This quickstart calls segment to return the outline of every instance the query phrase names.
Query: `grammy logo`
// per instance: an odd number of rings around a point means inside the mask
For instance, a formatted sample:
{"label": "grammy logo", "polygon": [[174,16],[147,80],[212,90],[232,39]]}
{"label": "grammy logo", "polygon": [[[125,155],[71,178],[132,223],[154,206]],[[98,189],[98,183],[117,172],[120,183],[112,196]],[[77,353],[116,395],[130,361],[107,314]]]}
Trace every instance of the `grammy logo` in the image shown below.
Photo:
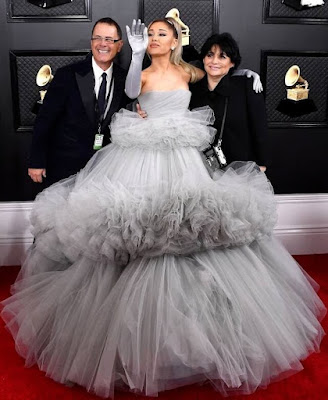
{"label": "grammy logo", "polygon": [[[36,76],[36,83],[39,87],[43,87],[45,86],[52,81],[53,77],[52,72],[50,65],[43,65],[39,70]],[[40,95],[40,100],[38,101],[41,105],[42,104],[47,91],[46,90],[43,90],[39,91]]]}
{"label": "grammy logo", "polygon": [[309,85],[307,81],[301,77],[300,72],[300,67],[297,65],[292,65],[288,70],[285,75],[285,86],[290,87],[295,86],[292,88],[287,88],[287,99],[298,101],[308,99],[309,90],[308,87]]}
{"label": "grammy logo", "polygon": [[280,112],[290,117],[299,117],[318,110],[313,100],[308,98],[309,96],[309,84],[300,74],[300,67],[297,65],[292,65],[286,72],[284,81],[287,88],[287,98],[281,100],[278,105],[276,109]]}
{"label": "grammy logo", "polygon": [[189,44],[189,38],[190,36],[189,31],[190,31],[188,26],[181,21],[180,16],[179,10],[176,8],[171,8],[173,9],[169,10],[165,17],[166,18],[171,17],[169,18],[173,18],[181,27],[182,37],[182,46],[190,45]]}
{"label": "grammy logo", "polygon": [[39,91],[40,97],[40,99],[35,102],[31,110],[33,114],[38,114],[38,112],[43,103],[47,91],[44,87],[49,84],[52,80],[54,76],[52,74],[52,70],[50,66],[46,64],[41,67],[38,72],[36,76],[36,85],[43,89]]}

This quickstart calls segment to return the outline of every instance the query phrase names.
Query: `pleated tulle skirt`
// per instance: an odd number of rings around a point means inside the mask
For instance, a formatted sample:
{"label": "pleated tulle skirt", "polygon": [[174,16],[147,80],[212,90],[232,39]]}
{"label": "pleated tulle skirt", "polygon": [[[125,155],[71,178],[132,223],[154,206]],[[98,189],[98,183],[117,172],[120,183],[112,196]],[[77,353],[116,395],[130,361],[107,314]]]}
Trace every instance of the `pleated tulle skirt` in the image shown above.
{"label": "pleated tulle skirt", "polygon": [[[192,113],[186,110],[190,95],[186,90],[174,93],[156,93],[143,96],[149,117],[147,121],[139,120],[134,113],[123,112],[116,115],[112,128],[113,143],[97,153],[79,174],[55,184],[40,194],[35,202],[31,218],[35,240],[12,291],[13,295],[2,303],[2,315],[15,340],[17,352],[26,360],[26,366],[36,364],[51,378],[62,383],[73,382],[102,397],[113,397],[115,387],[149,395],[188,384],[210,382],[220,393],[250,393],[272,381],[302,369],[301,360],[318,348],[324,333],[319,322],[326,310],[316,293],[316,285],[271,235],[276,219],[275,203],[271,185],[254,163],[236,164],[210,178],[199,152],[213,136],[213,130],[207,127],[212,114],[208,108]],[[160,115],[150,111],[157,106]]]}
{"label": "pleated tulle skirt", "polygon": [[[61,383],[74,382],[103,397],[112,397],[116,387],[151,395],[166,390],[193,383],[211,382],[215,388],[223,393],[250,393],[274,380],[302,369],[301,360],[317,349],[324,333],[318,321],[324,316],[325,308],[315,292],[316,285],[275,239],[267,238],[251,245],[200,252],[187,256],[164,255],[157,257],[135,259],[124,268],[110,264],[105,258],[97,261],[82,257],[68,267],[60,263],[31,276],[18,280],[13,288],[14,295],[3,302],[2,316],[15,339],[17,352],[25,359],[28,366],[35,363],[53,379]],[[45,261],[35,248],[30,251],[28,263]]]}

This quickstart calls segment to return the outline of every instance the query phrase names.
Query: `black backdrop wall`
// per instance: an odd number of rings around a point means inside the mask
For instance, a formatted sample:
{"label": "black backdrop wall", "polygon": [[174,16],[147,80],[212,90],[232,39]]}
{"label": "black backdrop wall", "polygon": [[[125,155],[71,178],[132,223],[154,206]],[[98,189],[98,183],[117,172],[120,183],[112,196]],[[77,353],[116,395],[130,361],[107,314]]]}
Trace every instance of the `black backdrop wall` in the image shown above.
{"label": "black backdrop wall", "polygon": [[[16,132],[14,126],[9,51],[26,50],[74,50],[88,49],[91,29],[96,20],[106,15],[114,18],[123,27],[138,15],[139,9],[137,0],[92,0],[92,22],[7,22],[7,0],[0,2],[0,128],[0,201],[23,201],[33,199],[40,188],[37,184],[32,184],[27,175],[27,160],[32,132]],[[320,51],[328,51],[328,25],[280,24],[262,24],[263,1],[257,0],[219,0],[219,32],[227,31],[232,33],[239,43],[243,58],[242,66],[260,71],[261,50]],[[276,193],[317,193],[328,192],[328,162],[326,154],[328,147],[328,128],[270,128],[270,140],[273,157],[272,165],[268,172]],[[128,67],[130,52],[127,43],[119,61],[123,66]],[[322,80],[327,88],[328,70]],[[172,8],[178,2],[172,1]]]}

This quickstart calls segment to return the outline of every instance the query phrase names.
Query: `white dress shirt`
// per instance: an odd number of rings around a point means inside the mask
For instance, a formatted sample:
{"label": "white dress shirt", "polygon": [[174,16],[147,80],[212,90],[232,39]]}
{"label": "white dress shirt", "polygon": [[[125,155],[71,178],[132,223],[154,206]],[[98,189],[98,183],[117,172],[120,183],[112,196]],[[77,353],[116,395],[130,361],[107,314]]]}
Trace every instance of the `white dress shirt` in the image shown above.
{"label": "white dress shirt", "polygon": [[[111,65],[108,69],[104,71],[98,66],[93,57],[92,58],[92,65],[95,81],[95,85],[94,89],[96,96],[97,100],[101,83],[103,78],[102,79],[102,74],[105,72],[107,75],[106,100],[107,98],[113,71],[113,62]],[[109,109],[112,99],[113,96],[114,82],[113,82],[107,105],[105,112],[105,116],[106,115]]]}

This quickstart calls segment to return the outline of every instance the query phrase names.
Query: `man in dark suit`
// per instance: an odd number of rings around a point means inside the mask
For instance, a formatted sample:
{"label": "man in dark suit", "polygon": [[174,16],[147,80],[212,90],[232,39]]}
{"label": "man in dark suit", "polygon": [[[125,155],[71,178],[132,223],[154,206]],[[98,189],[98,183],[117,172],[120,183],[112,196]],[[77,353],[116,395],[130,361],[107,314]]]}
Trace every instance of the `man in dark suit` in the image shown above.
{"label": "man in dark suit", "polygon": [[91,46],[92,54],[83,61],[58,69],[45,97],[44,102],[39,112],[35,122],[28,173],[34,182],[44,182],[45,186],[49,186],[55,182],[76,173],[85,166],[96,150],[110,142],[110,136],[109,125],[112,115],[131,101],[126,96],[124,90],[126,71],[112,62],[123,46],[122,37],[122,32],[118,24],[110,18],[102,18],[96,22],[93,28],[91,40]]}

